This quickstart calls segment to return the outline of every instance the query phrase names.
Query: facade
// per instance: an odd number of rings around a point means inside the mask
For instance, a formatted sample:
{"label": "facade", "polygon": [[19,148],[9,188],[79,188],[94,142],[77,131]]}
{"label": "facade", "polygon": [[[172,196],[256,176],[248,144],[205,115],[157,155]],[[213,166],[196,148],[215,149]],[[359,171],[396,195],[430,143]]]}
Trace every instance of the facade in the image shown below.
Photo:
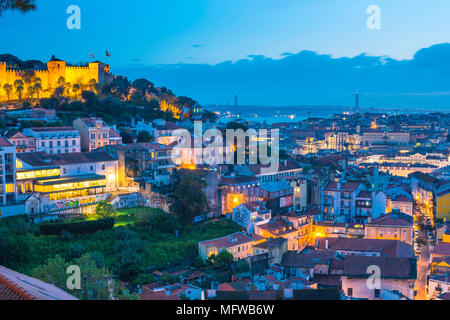
{"label": "facade", "polygon": [[121,144],[122,140],[120,136],[115,129],[108,126],[106,124],[101,118],[79,118],[73,121],[73,125],[79,132],[81,139],[81,147],[82,151],[90,151],[98,149],[108,145],[114,145]]}
{"label": "facade", "polygon": [[161,144],[169,145],[180,140],[179,136],[174,135],[174,131],[178,130],[183,128],[172,122],[159,119],[152,122],[152,126],[153,130],[153,134],[155,141]]}
{"label": "facade", "polygon": [[397,212],[388,214],[376,219],[365,225],[365,238],[370,239],[378,239],[399,240],[408,244],[411,245],[413,244],[413,220],[411,216]]}
{"label": "facade", "polygon": [[[0,207],[7,206],[5,205],[13,204],[17,201],[16,178],[16,147],[3,137],[0,137]],[[4,213],[0,210],[0,216]]]}
{"label": "facade", "polygon": [[369,130],[371,131],[364,132],[361,139],[361,143],[363,147],[371,147],[378,144],[389,144],[405,146],[410,143],[410,132],[406,131],[401,131],[397,132],[393,131],[392,132],[376,130]]}
{"label": "facade", "polygon": [[31,196],[36,197],[36,203],[29,208],[30,212],[25,213],[62,214],[90,213],[98,201],[107,199],[111,193],[118,189],[118,161],[104,152],[77,153],[63,154],[47,154],[40,152],[36,153],[22,153],[17,159],[17,180],[18,198],[27,199]]}
{"label": "facade", "polygon": [[6,133],[5,137],[16,147],[16,151],[17,153],[30,152],[35,152],[36,150],[36,138],[31,136],[26,136],[23,134],[19,132],[9,132],[11,133]]}
{"label": "facade", "polygon": [[389,213],[395,210],[397,210],[401,212],[410,216],[413,216],[413,201],[404,195],[399,195],[395,196],[388,196],[386,199],[386,213]]}
{"label": "facade", "polygon": [[125,181],[132,180],[144,188],[146,183],[152,184],[158,186],[167,185],[172,182],[172,174],[175,167],[171,160],[171,148],[164,145],[153,143],[119,144],[105,146],[104,150],[110,154],[119,161],[120,170],[120,186],[124,187],[128,184]]}
{"label": "facade", "polygon": [[337,217],[341,217],[340,219],[346,220],[338,222],[349,222],[356,214],[356,198],[364,188],[362,183],[353,181],[349,182],[332,181],[327,183],[322,187],[320,201],[320,209],[325,215],[335,219]]}
{"label": "facade", "polygon": [[288,250],[293,250],[297,251],[299,248],[299,233],[298,229],[294,227],[291,223],[280,219],[281,220],[273,220],[264,224],[260,224],[255,227],[255,233],[267,239],[272,238],[276,238],[281,237],[287,239],[287,246]]}
{"label": "facade", "polygon": [[35,148],[27,148],[37,152],[44,152],[50,154],[75,153],[80,151],[80,136],[78,132],[74,127],[40,127],[38,128],[27,128],[22,131],[23,135],[30,138],[29,143],[34,143]]}
{"label": "facade", "polygon": [[[344,271],[342,277],[342,291],[347,297],[374,300],[381,300],[386,298],[392,292],[399,292],[404,299],[414,299],[414,284],[416,280],[417,273],[415,260],[408,258],[379,257],[349,256],[345,258]],[[373,287],[368,286],[368,277],[374,272],[368,273],[368,268],[372,266],[376,266],[380,268],[380,287],[375,286]]]}
{"label": "facade", "polygon": [[232,210],[232,220],[237,223],[241,226],[245,228],[248,233],[250,234],[254,233],[257,226],[263,224],[268,223],[271,219],[271,211],[266,208],[262,203],[258,202],[250,202],[241,204]]}
{"label": "facade", "polygon": [[201,259],[205,261],[212,255],[218,255],[220,251],[225,250],[232,254],[235,260],[245,259],[253,255],[253,245],[262,242],[263,238],[256,236],[258,235],[250,236],[240,232],[237,232],[230,235],[223,237],[215,239],[203,241],[199,242],[199,254]]}

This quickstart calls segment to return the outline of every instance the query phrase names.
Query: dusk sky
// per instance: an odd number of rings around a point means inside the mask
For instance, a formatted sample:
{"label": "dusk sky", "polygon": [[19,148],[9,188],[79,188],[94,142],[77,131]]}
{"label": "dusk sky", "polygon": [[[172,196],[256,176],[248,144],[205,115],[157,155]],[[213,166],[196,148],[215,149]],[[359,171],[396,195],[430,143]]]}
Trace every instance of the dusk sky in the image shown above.
{"label": "dusk sky", "polygon": [[[428,1],[386,0],[200,0],[97,1],[37,0],[38,10],[27,14],[6,12],[0,18],[1,31],[0,53],[11,53],[22,59],[48,60],[52,54],[73,63],[89,60],[89,52],[93,52],[98,60],[106,60],[105,50],[112,52],[108,61],[113,72],[130,78],[145,77],[159,85],[171,88],[175,93],[191,96],[203,103],[221,102],[234,94],[268,105],[323,104],[345,96],[357,90],[383,102],[408,106],[426,106],[437,107],[450,106],[450,81],[446,75],[450,67],[448,60],[450,49],[445,45],[435,46],[416,55],[419,50],[450,41],[450,2],[446,0],[434,0],[431,7]],[[66,27],[67,7],[74,4],[81,8],[81,30],[70,30]],[[381,30],[369,30],[365,24],[369,16],[365,11],[370,4],[381,8]]]}

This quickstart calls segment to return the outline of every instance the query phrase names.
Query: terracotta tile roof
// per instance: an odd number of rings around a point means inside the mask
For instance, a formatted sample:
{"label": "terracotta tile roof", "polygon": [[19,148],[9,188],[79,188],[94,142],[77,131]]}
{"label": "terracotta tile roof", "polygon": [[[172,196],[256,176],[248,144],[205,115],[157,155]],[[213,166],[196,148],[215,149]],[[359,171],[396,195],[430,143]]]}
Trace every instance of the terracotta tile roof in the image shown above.
{"label": "terracotta tile roof", "polygon": [[369,239],[349,238],[320,238],[318,242],[317,248],[325,249],[327,241],[329,250],[335,250],[347,252],[371,252],[378,253],[392,257],[404,257],[408,258],[413,257],[413,247],[410,245],[400,241],[396,240]]}
{"label": "terracotta tile roof", "polygon": [[391,213],[386,215],[385,215],[378,218],[367,224],[369,226],[374,226],[372,225],[379,226],[388,226],[407,227],[411,227],[412,229],[413,223],[413,219],[412,217],[405,214]]}
{"label": "terracotta tile roof", "polygon": [[238,232],[231,234],[224,237],[203,241],[199,242],[203,245],[207,247],[212,246],[214,246],[218,248],[218,249],[225,248],[233,247],[239,245],[255,241],[255,238],[252,237],[241,232]]}
{"label": "terracotta tile roof", "polygon": [[39,280],[19,273],[1,266],[0,267],[0,300],[78,300],[78,299],[64,291],[54,286]]}
{"label": "terracotta tile roof", "polygon": [[381,271],[381,278],[386,279],[416,279],[417,274],[415,259],[410,258],[388,257],[379,257],[357,256],[348,256],[345,260],[343,276],[356,277],[362,277],[367,278],[368,276],[367,268],[372,265],[380,266]]}
{"label": "terracotta tile roof", "polygon": [[264,230],[272,234],[273,235],[278,236],[297,231],[292,225],[283,220],[273,220],[265,224],[258,225],[257,228],[260,229]]}
{"label": "terracotta tile roof", "polygon": [[2,137],[0,137],[0,147],[10,147],[14,145],[10,143],[6,138]]}
{"label": "terracotta tile roof", "polygon": [[285,267],[304,268],[312,268],[318,264],[324,264],[329,265],[331,260],[335,255],[335,251],[321,250],[312,250],[307,252],[305,251],[298,253],[294,251],[289,251],[283,254],[281,265]]}
{"label": "terracotta tile roof", "polygon": [[154,285],[148,286],[142,286],[142,292],[140,295],[141,300],[181,300],[179,294],[184,292],[190,288],[200,289],[196,287],[191,285],[187,285],[176,283],[175,284],[168,286],[156,288]]}
{"label": "terracotta tile roof", "polygon": [[261,202],[255,201],[254,202],[250,202],[242,204],[248,209],[248,210],[252,212],[257,212],[255,211],[261,212],[268,211],[268,210]]}
{"label": "terracotta tile roof", "polygon": [[341,287],[341,275],[337,275],[331,274],[332,275],[319,274],[315,274],[314,277],[313,281],[316,282],[319,288],[335,287],[340,289]]}

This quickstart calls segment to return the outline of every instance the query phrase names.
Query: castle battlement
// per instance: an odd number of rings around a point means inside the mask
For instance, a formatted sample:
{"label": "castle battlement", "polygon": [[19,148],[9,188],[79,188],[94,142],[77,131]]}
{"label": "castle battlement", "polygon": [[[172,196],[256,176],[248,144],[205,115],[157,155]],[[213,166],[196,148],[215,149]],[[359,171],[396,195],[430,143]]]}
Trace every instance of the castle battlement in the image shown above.
{"label": "castle battlement", "polygon": [[[80,67],[76,66],[66,66],[66,62],[53,57],[50,61],[47,62],[47,69],[35,69],[35,78],[41,78],[42,92],[41,98],[53,95],[54,89],[58,87],[58,82],[61,77],[65,79],[66,82],[73,84],[77,83],[82,85],[88,84],[92,79],[99,83],[104,83],[105,75],[109,73],[109,65],[106,65],[100,62],[89,63],[89,65]],[[7,62],[0,62],[0,101],[7,101],[6,91],[2,89],[5,84],[13,85],[16,80],[21,79],[23,82],[22,75],[23,71],[8,67]],[[10,95],[10,99],[18,99],[16,92]]]}

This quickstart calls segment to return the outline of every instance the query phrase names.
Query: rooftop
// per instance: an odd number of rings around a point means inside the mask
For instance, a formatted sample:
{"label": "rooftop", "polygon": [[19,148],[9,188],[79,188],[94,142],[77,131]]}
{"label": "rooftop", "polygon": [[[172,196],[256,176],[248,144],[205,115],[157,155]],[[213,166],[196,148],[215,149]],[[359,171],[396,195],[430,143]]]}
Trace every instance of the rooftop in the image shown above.
{"label": "rooftop", "polygon": [[78,299],[64,291],[54,286],[39,280],[0,266],[0,300],[78,300]]}

